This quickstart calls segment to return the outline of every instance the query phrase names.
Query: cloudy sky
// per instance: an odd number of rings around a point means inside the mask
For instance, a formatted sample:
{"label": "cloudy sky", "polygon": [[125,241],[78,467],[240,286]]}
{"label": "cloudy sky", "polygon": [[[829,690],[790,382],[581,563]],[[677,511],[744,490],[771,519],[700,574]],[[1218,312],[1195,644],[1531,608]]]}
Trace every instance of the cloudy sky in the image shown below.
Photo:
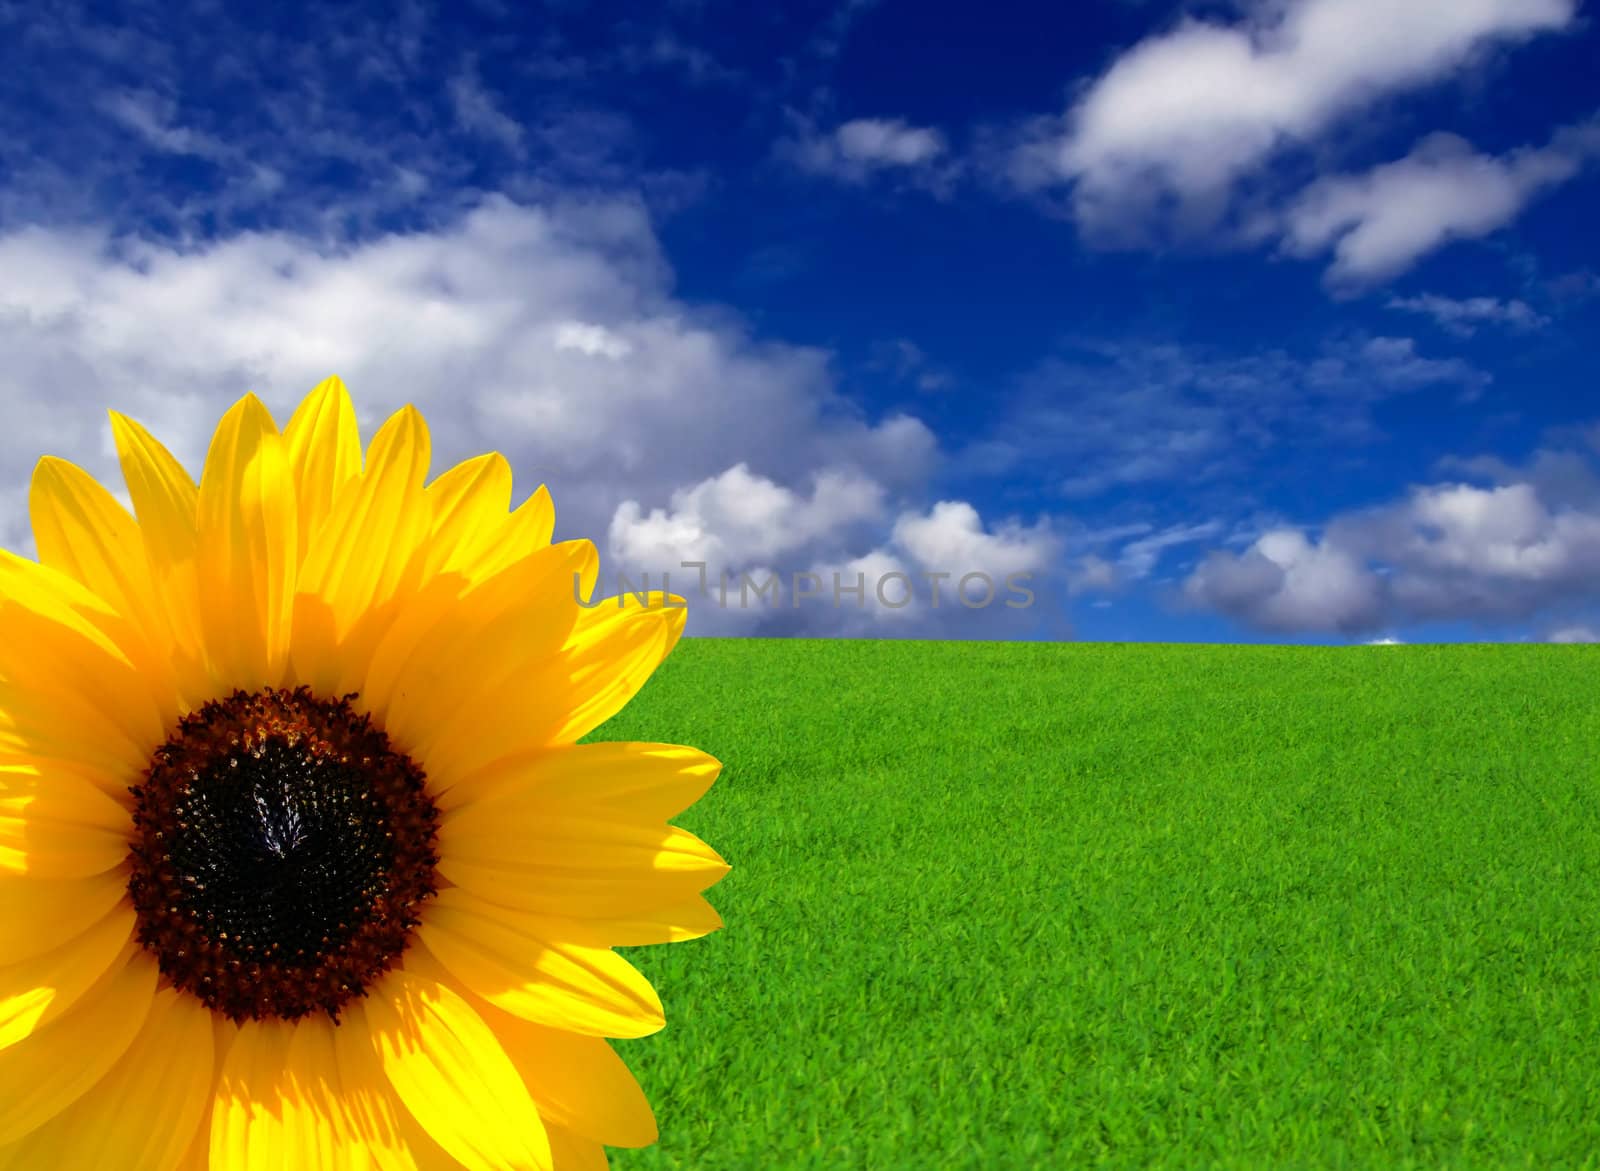
{"label": "cloudy sky", "polygon": [[370,6],[116,4],[0,2],[0,542],[28,554],[27,483],[40,454],[67,456],[118,488],[106,408],[139,418],[197,474],[216,417],[248,389],[285,418],[311,385],[337,372],[354,393],[365,433],[407,401],[431,422],[435,471],[489,448],[507,453],[520,497],[547,483],[563,538],[590,537],[602,550],[606,588],[666,571],[691,604],[690,632],[1291,643],[1600,639],[1600,46],[1593,0],[1110,0],[1095,4],[676,0],[635,21],[568,0]]}

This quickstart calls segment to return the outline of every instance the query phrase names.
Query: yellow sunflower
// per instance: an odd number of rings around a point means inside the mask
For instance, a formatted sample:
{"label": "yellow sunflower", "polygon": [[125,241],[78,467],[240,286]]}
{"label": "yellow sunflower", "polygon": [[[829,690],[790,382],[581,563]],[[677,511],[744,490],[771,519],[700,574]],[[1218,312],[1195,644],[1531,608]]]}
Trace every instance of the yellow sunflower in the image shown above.
{"label": "yellow sunflower", "polygon": [[551,544],[553,508],[544,488],[510,511],[511,469],[498,453],[467,460],[428,483],[429,433],[411,406],[391,416],[362,455],[350,396],[335,377],[309,394],[281,434],[259,399],[243,397],[217,425],[198,485],[144,428],[113,412],[113,433],[135,516],[78,466],[48,456],[36,467],[29,500],[39,562],[0,550],[0,1170],[35,1171],[605,1168],[604,1146],[646,1146],[658,1137],[648,1101],[605,1039],[642,1037],[665,1023],[653,987],[612,947],[699,937],[722,924],[701,894],[729,869],[705,843],[666,822],[705,793],[721,765],[696,749],[671,745],[574,743],[621,708],[674,646],[683,626],[682,599],[656,594],[590,603],[597,553],[586,540]]}

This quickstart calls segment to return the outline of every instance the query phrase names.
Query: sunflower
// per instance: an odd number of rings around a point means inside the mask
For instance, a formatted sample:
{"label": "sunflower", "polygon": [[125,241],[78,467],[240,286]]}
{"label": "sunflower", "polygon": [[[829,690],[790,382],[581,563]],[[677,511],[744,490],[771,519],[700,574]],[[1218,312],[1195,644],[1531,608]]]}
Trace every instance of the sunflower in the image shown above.
{"label": "sunflower", "polygon": [[425,485],[431,447],[424,419],[409,405],[385,421],[362,456],[353,406],[335,377],[313,389],[281,432],[253,394],[233,405],[214,432],[199,485],[143,427],[113,411],[112,429],[134,514],[73,463],[43,458],[29,493],[38,562],[0,550],[0,1170],[133,1171],[606,1167],[604,1146],[645,1147],[658,1137],[649,1102],[605,1038],[640,1038],[665,1024],[654,989],[613,947],[696,938],[722,925],[701,894],[729,869],[702,841],[666,822],[705,793],[721,765],[690,747],[643,743],[575,744],[624,705],[678,641],[684,601],[658,593],[589,603],[599,564],[589,541],[551,542],[554,510],[544,488],[511,511],[511,468],[495,452],[463,462]]}

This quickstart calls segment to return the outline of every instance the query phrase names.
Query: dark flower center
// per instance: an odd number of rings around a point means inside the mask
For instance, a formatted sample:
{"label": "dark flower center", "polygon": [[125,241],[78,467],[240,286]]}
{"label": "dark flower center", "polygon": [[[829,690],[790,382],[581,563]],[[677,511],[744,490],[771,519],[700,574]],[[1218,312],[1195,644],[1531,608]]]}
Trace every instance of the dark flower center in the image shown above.
{"label": "dark flower center", "polygon": [[129,893],[138,917],[138,936],[172,984],[233,1019],[295,1019],[321,1009],[337,1024],[341,1005],[364,992],[405,951],[421,902],[435,893],[437,810],[426,794],[422,771],[345,699],[320,700],[303,688],[233,694],[183,718],[173,736],[157,750],[142,782],[130,788],[135,800]]}

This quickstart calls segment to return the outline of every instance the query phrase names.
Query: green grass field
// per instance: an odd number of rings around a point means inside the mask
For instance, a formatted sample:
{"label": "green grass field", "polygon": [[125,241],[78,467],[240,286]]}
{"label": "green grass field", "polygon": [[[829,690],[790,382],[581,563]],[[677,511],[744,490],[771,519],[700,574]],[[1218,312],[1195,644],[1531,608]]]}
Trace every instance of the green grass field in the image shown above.
{"label": "green grass field", "polygon": [[655,1105],[663,1137],[653,1149],[611,1151],[613,1169],[734,1169],[1319,1168],[1600,1168],[1600,646],[1476,645],[1335,648],[686,639],[631,705],[591,737],[691,743],[725,762],[718,784],[677,821],[708,840],[735,868],[710,894],[727,927],[699,941],[625,950],[661,991],[669,1024],[655,1037],[616,1044]]}

